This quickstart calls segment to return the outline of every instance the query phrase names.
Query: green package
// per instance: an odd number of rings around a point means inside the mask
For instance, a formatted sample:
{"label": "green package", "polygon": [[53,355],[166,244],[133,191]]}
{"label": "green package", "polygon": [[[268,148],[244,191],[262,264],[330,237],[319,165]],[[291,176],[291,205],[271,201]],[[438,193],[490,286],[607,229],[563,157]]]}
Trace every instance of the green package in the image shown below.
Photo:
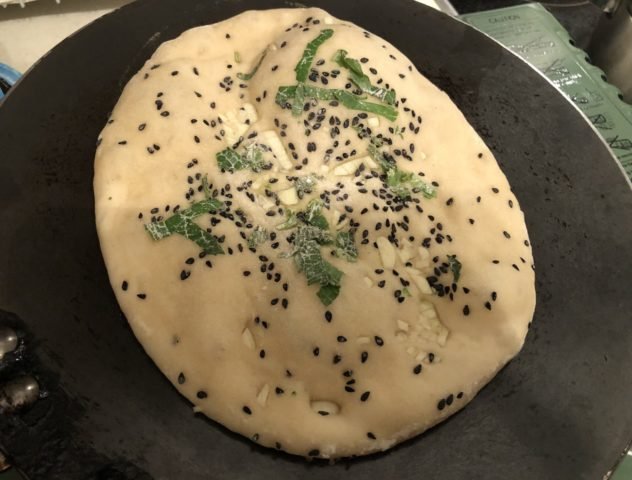
{"label": "green package", "polygon": [[607,83],[604,72],[590,64],[587,54],[574,46],[574,42],[566,31],[544,7],[537,3],[511,7],[463,15],[459,18],[487,34],[528,62],[542,73],[571,101],[578,107],[596,128],[618,159],[627,175],[632,181],[632,106],[624,102],[618,89]]}

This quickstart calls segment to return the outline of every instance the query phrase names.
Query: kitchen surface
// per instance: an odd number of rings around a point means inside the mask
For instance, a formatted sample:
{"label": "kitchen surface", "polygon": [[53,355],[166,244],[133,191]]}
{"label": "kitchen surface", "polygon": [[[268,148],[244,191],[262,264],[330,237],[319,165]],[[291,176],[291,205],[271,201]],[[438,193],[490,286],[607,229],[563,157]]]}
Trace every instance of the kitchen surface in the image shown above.
{"label": "kitchen surface", "polygon": [[[613,13],[606,15],[602,9],[628,8],[615,2],[566,1],[562,0],[545,2],[535,5],[520,1],[486,0],[430,0],[421,2],[451,15],[459,15],[462,20],[489,35],[521,57],[548,78],[570,102],[574,104],[610,148],[613,162],[618,162],[622,174],[632,178],[632,110],[625,75],[618,59],[608,59],[608,65],[595,66],[587,51],[603,56],[598,47],[606,39],[594,40],[595,32],[608,30]],[[130,2],[126,0],[39,0],[27,2],[0,0],[0,63],[12,68],[0,71],[6,91],[18,75],[26,72],[53,47],[64,39],[94,20]],[[632,451],[610,472],[612,480],[632,480]],[[5,459],[6,471],[0,474],[0,480],[17,480],[22,478],[16,469],[10,467],[10,459]],[[612,83],[603,69],[613,71]],[[632,78],[632,70],[628,70],[629,78]],[[630,44],[628,58],[632,49]]]}

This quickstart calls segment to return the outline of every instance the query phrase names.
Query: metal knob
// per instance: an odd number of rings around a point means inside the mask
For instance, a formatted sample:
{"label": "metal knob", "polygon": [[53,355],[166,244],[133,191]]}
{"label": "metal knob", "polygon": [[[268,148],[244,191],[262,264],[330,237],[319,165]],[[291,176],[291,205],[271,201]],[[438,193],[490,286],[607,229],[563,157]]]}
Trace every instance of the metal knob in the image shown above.
{"label": "metal knob", "polygon": [[38,382],[32,376],[24,376],[8,382],[0,388],[0,413],[5,414],[14,412],[35,402],[39,397],[40,390]]}
{"label": "metal knob", "polygon": [[18,344],[18,339],[17,335],[15,331],[9,327],[4,326],[0,326],[0,360],[8,353],[13,352],[17,348]]}

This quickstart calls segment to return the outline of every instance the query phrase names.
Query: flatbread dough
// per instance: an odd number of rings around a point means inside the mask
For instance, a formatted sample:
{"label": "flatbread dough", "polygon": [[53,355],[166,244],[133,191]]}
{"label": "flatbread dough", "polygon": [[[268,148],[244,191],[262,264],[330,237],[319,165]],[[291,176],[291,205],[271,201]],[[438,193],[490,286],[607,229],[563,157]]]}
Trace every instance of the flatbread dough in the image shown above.
{"label": "flatbread dough", "polygon": [[[520,350],[533,314],[535,301],[532,255],[522,212],[492,154],[448,97],[420,74],[403,54],[383,39],[317,9],[286,9],[247,12],[218,24],[191,29],[174,40],[164,43],[128,83],[97,143],[94,184],[98,233],[112,286],[138,340],[168,379],[200,412],[262,445],[305,456],[331,458],[382,451],[433,426],[459,410]],[[291,212],[303,212],[313,198],[321,199],[330,237],[351,232],[359,256],[355,262],[333,254],[336,245],[320,245],[321,259],[342,273],[338,297],[326,306],[291,256],[305,215],[298,215],[299,227],[278,229]],[[318,47],[305,86],[359,93],[348,69],[332,60],[338,49],[346,49],[375,88],[395,89],[397,120],[349,108],[340,97],[322,100],[306,99],[295,112],[275,100],[280,87],[297,85],[296,67],[308,44],[328,28],[333,34]],[[205,200],[207,194],[223,203],[226,210],[201,214],[191,221],[220,242],[224,255],[204,254],[192,236],[177,228],[156,241],[147,230]],[[368,153],[371,144],[397,163],[397,173],[410,172],[437,196],[429,199],[417,190],[401,200],[385,178],[385,169]],[[216,154],[229,148],[242,159],[263,157],[264,169],[220,170]],[[385,106],[386,101],[369,94],[363,100]],[[244,76],[261,63],[251,79]]]}

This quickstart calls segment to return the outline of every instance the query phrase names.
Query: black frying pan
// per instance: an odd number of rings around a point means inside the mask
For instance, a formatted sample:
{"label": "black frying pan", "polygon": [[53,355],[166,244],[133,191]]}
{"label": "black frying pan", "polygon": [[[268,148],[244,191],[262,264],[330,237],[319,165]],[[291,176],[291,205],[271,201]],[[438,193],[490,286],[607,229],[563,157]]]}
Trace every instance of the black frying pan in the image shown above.
{"label": "black frying pan", "polygon": [[219,21],[247,9],[295,5],[281,0],[141,0],[101,19],[60,44],[20,81],[0,108],[0,303],[1,321],[20,330],[20,351],[5,358],[0,369],[2,382],[26,372],[37,376],[43,395],[31,408],[0,416],[1,443],[14,462],[34,479],[328,479],[581,479],[600,480],[618,460],[632,437],[632,293],[632,192],[612,156],[584,118],[546,80],[507,50],[464,24],[408,0],[315,0],[310,2],[387,38],[405,53],[437,85],[447,91],[497,156],[525,211],[536,259],[538,308],[524,349],[465,410],[427,433],[384,454],[327,465],[265,450],[192,413],[190,406],[163,377],[133,337],[111,291],[98,246],[93,217],[92,163],[96,137],[126,82],[160,43],[193,26]]}

